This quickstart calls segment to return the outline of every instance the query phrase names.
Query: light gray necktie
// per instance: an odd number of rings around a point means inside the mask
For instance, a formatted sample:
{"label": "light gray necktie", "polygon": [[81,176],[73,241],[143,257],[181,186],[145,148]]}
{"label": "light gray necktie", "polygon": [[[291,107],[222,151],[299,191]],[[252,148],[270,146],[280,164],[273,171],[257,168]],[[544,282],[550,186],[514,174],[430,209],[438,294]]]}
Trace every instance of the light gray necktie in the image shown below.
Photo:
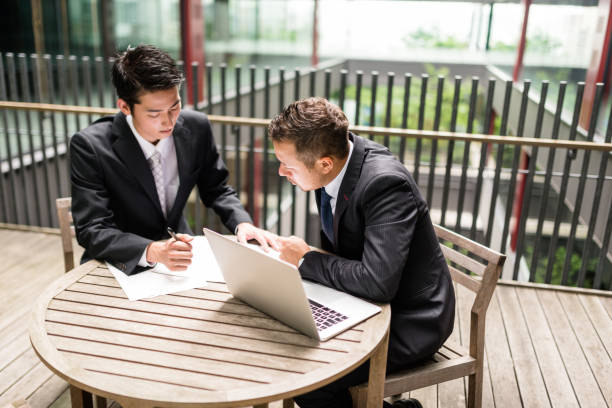
{"label": "light gray necktie", "polygon": [[154,154],[148,160],[150,165],[155,182],[157,192],[160,203],[161,208],[164,215],[166,218],[166,204],[163,174],[161,160],[161,155],[159,151],[155,150]]}

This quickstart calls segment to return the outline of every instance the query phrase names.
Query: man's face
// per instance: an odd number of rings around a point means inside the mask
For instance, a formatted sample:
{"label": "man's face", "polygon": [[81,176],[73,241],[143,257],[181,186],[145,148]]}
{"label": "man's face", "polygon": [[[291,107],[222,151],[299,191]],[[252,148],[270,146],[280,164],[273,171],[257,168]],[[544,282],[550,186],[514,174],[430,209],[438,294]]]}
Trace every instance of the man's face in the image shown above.
{"label": "man's face", "polygon": [[181,109],[181,102],[178,87],[174,87],[166,90],[162,90],[151,92],[146,92],[139,96],[139,103],[133,104],[132,110],[123,99],[118,99],[118,106],[125,115],[131,114],[135,128],[142,137],[149,142],[154,143],[171,135],[175,124]]}
{"label": "man's face", "polygon": [[317,189],[324,185],[325,177],[326,172],[320,168],[318,161],[315,164],[313,168],[308,168],[303,162],[298,159],[294,143],[290,142],[279,142],[273,141],[275,154],[280,163],[279,170],[279,175],[286,177],[288,181],[305,191],[309,191]]}

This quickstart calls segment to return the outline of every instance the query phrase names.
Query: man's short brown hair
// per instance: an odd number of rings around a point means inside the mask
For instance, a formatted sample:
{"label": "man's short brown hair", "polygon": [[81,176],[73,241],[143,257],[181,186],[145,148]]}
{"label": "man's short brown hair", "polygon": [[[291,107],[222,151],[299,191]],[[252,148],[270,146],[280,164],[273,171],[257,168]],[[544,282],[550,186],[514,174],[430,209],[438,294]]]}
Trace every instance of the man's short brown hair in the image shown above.
{"label": "man's short brown hair", "polygon": [[325,156],[332,156],[339,159],[345,158],[349,153],[348,134],[349,121],[343,111],[336,105],[320,97],[312,97],[293,102],[272,120],[268,127],[269,133],[273,141],[280,142],[293,142],[298,157],[308,168],[312,168],[316,160]]}

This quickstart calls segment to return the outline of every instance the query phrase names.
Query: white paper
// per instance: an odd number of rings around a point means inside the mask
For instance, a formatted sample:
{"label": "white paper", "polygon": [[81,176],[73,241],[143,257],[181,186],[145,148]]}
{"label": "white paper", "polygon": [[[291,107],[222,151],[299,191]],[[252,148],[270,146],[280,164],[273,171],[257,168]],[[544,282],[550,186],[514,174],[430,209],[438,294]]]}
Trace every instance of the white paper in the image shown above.
{"label": "white paper", "polygon": [[218,282],[224,282],[224,279],[211,248],[206,237],[202,236],[196,236],[191,242],[193,255],[192,262],[186,271],[174,272],[176,271],[170,271],[164,264],[158,263],[151,271],[159,273],[182,277],[187,276],[192,276],[198,273],[204,273],[207,281]]}
{"label": "white paper", "polygon": [[193,255],[192,262],[186,271],[176,272],[171,271],[164,265],[159,263],[152,269],[129,276],[107,262],[108,269],[114,276],[126,294],[129,300],[134,300],[183,291],[207,285],[207,281],[224,282],[221,272],[206,238],[198,235],[191,243],[193,248]]}

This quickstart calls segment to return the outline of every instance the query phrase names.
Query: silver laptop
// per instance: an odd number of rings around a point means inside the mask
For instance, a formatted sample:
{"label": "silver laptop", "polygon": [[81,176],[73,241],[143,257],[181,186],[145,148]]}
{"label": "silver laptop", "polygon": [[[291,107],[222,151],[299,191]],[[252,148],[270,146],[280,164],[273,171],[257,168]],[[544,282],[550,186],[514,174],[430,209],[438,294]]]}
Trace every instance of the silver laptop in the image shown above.
{"label": "silver laptop", "polygon": [[380,307],[343,292],[309,281],[303,281],[296,267],[271,255],[256,247],[239,243],[232,239],[205,228],[204,232],[231,294],[261,311],[313,338],[324,341],[357,324],[380,311]]}

